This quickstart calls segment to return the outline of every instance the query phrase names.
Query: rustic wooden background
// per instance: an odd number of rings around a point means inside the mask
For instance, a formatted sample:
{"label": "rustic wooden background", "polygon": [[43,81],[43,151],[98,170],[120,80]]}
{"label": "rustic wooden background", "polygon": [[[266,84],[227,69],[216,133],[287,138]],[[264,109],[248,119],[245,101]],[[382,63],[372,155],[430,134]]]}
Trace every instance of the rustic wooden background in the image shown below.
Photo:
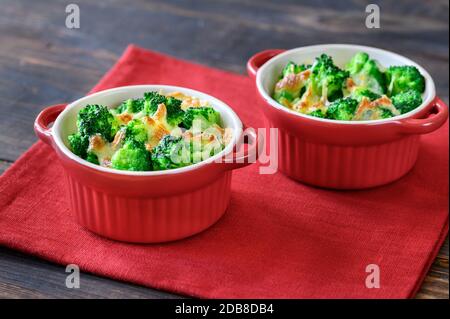
{"label": "rustic wooden background", "polygon": [[[435,79],[439,95],[447,102],[449,94],[449,2],[445,0],[347,1],[290,0],[279,1],[257,0],[204,0],[106,1],[0,0],[0,173],[9,167],[36,139],[32,129],[33,119],[44,106],[74,100],[84,95],[114,63],[130,42],[138,45],[204,64],[245,74],[245,63],[252,54],[265,48],[289,48],[320,43],[353,43],[381,47],[408,56],[426,67]],[[119,282],[86,274],[82,274],[82,287],[78,289],[66,289],[64,268],[0,247],[0,297],[23,298],[75,297],[80,298],[171,298],[176,296],[146,288]],[[417,297],[422,298],[449,298],[448,237]],[[70,3],[77,3],[81,10],[81,29],[71,31],[65,27],[65,6]],[[368,3],[379,3],[381,10],[381,29],[366,29],[365,24],[365,8]]]}

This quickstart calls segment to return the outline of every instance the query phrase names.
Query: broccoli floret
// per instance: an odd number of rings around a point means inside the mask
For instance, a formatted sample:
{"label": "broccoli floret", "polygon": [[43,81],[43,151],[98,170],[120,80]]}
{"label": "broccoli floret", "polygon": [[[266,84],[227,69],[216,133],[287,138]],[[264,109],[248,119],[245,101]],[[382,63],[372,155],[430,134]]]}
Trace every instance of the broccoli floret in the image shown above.
{"label": "broccoli floret", "polygon": [[422,94],[425,90],[425,79],[418,69],[413,66],[392,66],[387,69],[386,74],[388,91],[387,89],[388,96],[393,96],[403,92],[414,90]]}
{"label": "broccoli floret", "polygon": [[360,53],[355,54],[352,59],[348,62],[345,68],[350,74],[356,74],[360,72],[363,68],[365,64],[369,61],[369,56],[367,53],[363,52],[358,52]]}
{"label": "broccoli floret", "polygon": [[368,89],[360,87],[361,88],[357,88],[352,92],[351,97],[359,102],[361,102],[363,98],[367,98],[371,101],[381,98],[381,95],[375,93]]}
{"label": "broccoli floret", "polygon": [[343,99],[340,99],[336,101],[329,105],[327,112],[327,116],[329,119],[340,120],[346,120],[348,121],[352,119],[358,106],[358,101],[352,98],[347,98]]}
{"label": "broccoli floret", "polygon": [[398,94],[391,97],[392,102],[395,107],[403,114],[411,111],[421,105],[423,100],[422,99],[422,94],[415,90],[410,90],[408,91],[402,92]]}
{"label": "broccoli floret", "polygon": [[311,69],[312,73],[310,79],[314,94],[318,96],[324,96],[325,92],[329,101],[335,101],[343,96],[343,86],[345,81],[349,76],[349,72],[342,70],[335,65],[331,57],[323,53],[321,56],[317,58]]}
{"label": "broccoli floret", "polygon": [[322,110],[318,109],[318,110],[313,111],[308,114],[308,115],[320,118],[326,118],[326,114],[324,114]]}
{"label": "broccoli floret", "polygon": [[291,102],[302,95],[305,89],[306,81],[303,81],[300,77],[296,75],[310,68],[312,66],[303,64],[302,65],[298,65],[293,62],[289,62],[283,70],[279,80],[275,87],[273,96],[276,101],[283,105],[288,106],[290,102]]}
{"label": "broccoli floret", "polygon": [[378,110],[380,113],[380,119],[384,119],[389,118],[394,116],[394,114],[389,110],[385,108],[381,108],[381,106]]}
{"label": "broccoli floret", "polygon": [[360,87],[366,88],[377,94],[381,95],[386,93],[386,82],[384,73],[380,69],[377,62],[374,60],[370,59],[368,53],[360,52],[355,55],[346,66],[346,70],[350,73],[350,75],[357,86]]}
{"label": "broccoli floret", "polygon": [[111,162],[113,168],[121,170],[138,171],[146,171],[151,170],[151,163],[150,154],[145,148],[144,144],[132,140],[128,140],[112,157]]}
{"label": "broccoli floret", "polygon": [[167,122],[172,126],[177,126],[182,121],[184,112],[181,108],[182,101],[177,99],[173,97],[167,97],[156,92],[148,92],[144,94],[144,110],[145,114],[150,115],[150,116],[154,114],[158,108],[158,105],[165,104],[167,111]]}
{"label": "broccoli floret", "polygon": [[312,66],[304,64],[298,65],[295,63],[291,61],[285,66],[285,67],[282,72],[280,79],[284,77],[289,74],[297,74],[306,70],[310,68]]}
{"label": "broccoli floret", "polygon": [[88,105],[79,111],[78,115],[77,124],[79,134],[84,137],[88,137],[95,134],[101,134],[107,141],[112,141],[115,135],[119,129],[120,125],[117,120],[110,112],[105,106],[97,105]]}
{"label": "broccoli floret", "polygon": [[177,137],[169,135],[166,135],[160,142],[152,151],[151,158],[154,170],[164,170],[178,168],[186,166],[192,163],[192,151],[189,147],[189,144],[184,141],[181,137]]}
{"label": "broccoli floret", "polygon": [[100,164],[98,158],[98,156],[92,152],[89,152],[87,155],[86,160],[94,164],[100,165],[98,164]]}
{"label": "broccoli floret", "polygon": [[124,113],[125,111],[128,113],[138,113],[142,111],[144,107],[144,99],[129,99],[125,101],[114,110],[118,114]]}
{"label": "broccoli floret", "polygon": [[69,135],[68,138],[69,144],[72,152],[76,155],[84,159],[86,159],[88,146],[89,146],[89,137],[85,136],[83,136],[78,133],[74,133],[76,134]]}
{"label": "broccoli floret", "polygon": [[177,126],[182,122],[184,114],[184,112],[181,108],[181,105],[182,101],[173,97],[169,97],[166,99],[167,117],[167,121],[169,125],[173,126]]}
{"label": "broccoli floret", "polygon": [[155,113],[158,107],[158,105],[166,102],[166,97],[156,92],[146,92],[148,93],[144,93],[144,113],[151,116]]}
{"label": "broccoli floret", "polygon": [[220,113],[211,107],[191,107],[186,110],[183,117],[182,124],[184,128],[189,129],[192,127],[194,121],[200,121],[200,125],[202,131],[207,128],[214,124],[220,125],[221,118]]}
{"label": "broccoli floret", "polygon": [[144,123],[140,120],[138,119],[134,119],[128,123],[125,129],[125,138],[128,140],[134,140],[138,142],[145,143],[148,139],[148,135],[147,130]]}

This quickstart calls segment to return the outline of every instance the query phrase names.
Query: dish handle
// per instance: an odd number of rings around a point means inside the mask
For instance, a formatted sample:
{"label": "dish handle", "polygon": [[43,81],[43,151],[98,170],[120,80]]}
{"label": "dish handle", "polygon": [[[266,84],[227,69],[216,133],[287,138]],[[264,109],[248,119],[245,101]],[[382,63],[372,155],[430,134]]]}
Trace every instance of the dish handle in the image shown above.
{"label": "dish handle", "polygon": [[52,129],[48,126],[55,121],[58,116],[65,108],[67,104],[59,104],[44,108],[39,114],[36,119],[34,125],[34,129],[36,134],[40,140],[49,145],[52,146],[53,137],[52,136]]}
{"label": "dish handle", "polygon": [[248,60],[247,65],[247,71],[249,76],[254,80],[256,77],[257,72],[260,67],[266,62],[272,58],[286,51],[287,50],[279,49],[268,49],[255,54]]}
{"label": "dish handle", "polygon": [[448,107],[440,98],[436,97],[434,101],[431,104],[431,106],[425,116],[421,118],[410,118],[403,120],[397,121],[396,123],[400,128],[400,132],[404,134],[425,134],[430,133],[436,130],[442,126],[447,120],[449,112]]}

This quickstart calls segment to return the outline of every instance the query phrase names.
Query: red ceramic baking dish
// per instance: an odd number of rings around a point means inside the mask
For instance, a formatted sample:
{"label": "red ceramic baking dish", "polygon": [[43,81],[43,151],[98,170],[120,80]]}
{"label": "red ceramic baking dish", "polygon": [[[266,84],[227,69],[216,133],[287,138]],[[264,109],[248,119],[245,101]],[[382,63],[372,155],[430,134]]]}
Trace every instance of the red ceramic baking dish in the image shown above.
{"label": "red ceramic baking dish", "polygon": [[[260,107],[265,116],[267,126],[278,129],[278,138],[279,170],[286,175],[301,182],[321,187],[340,189],[359,189],[377,186],[392,182],[403,176],[413,167],[418,155],[421,135],[435,131],[446,122],[448,115],[448,107],[436,96],[434,83],[428,72],[416,63],[398,54],[375,48],[353,45],[332,44],[305,47],[288,50],[268,50],[255,54],[247,63],[248,74],[255,80]],[[415,65],[426,78],[426,88],[422,105],[410,112],[389,119],[366,121],[340,121],[317,118],[295,112],[279,104],[271,98],[272,90],[284,66],[290,61],[298,63],[311,63],[320,54],[325,53],[332,56],[336,64],[342,66],[356,53],[361,51],[366,52],[386,67],[393,65]]]}
{"label": "red ceramic baking dish", "polygon": [[[51,146],[57,154],[65,171],[71,206],[79,224],[96,233],[105,237],[122,241],[144,243],[164,242],[183,238],[204,230],[216,222],[224,213],[230,199],[230,190],[232,170],[249,164],[248,158],[256,144],[256,136],[252,135],[245,140],[252,144],[245,148],[246,152],[236,152],[236,145],[240,143],[244,135],[241,121],[231,108],[217,99],[203,93],[184,88],[158,85],[143,85],[116,88],[93,94],[66,105],[57,105],[46,108],[38,116],[35,122],[35,132],[41,140]],[[76,131],[76,120],[79,109],[89,104],[99,104],[115,107],[126,99],[141,97],[147,91],[160,91],[167,93],[176,91],[208,101],[221,114],[224,127],[233,128],[233,139],[222,152],[207,160],[190,166],[171,170],[142,172],[122,171],[106,168],[92,164],[76,156],[69,150],[67,137]]]}

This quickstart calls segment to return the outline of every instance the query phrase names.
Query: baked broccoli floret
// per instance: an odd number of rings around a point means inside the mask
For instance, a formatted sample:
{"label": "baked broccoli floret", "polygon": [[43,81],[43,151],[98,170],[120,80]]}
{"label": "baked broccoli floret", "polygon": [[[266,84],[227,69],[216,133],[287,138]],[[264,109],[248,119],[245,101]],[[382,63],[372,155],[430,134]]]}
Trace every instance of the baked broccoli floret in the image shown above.
{"label": "baked broccoli floret", "polygon": [[86,160],[94,164],[100,165],[98,164],[100,164],[98,158],[98,156],[92,152],[89,152],[87,155]]}
{"label": "baked broccoli floret", "polygon": [[363,52],[358,52],[360,53],[355,54],[352,58],[347,64],[345,68],[350,74],[356,74],[360,72],[363,68],[365,64],[369,61],[369,56],[367,53]]}
{"label": "baked broccoli floret", "polygon": [[344,99],[340,99],[336,101],[329,105],[327,112],[327,116],[329,119],[340,120],[346,120],[348,121],[352,119],[359,104],[357,100],[350,98],[346,98]]}
{"label": "baked broccoli floret", "polygon": [[112,156],[111,163],[113,168],[121,170],[138,171],[146,171],[151,170],[151,164],[150,153],[146,149],[143,143],[140,143],[133,140],[129,140]]}
{"label": "baked broccoli floret", "polygon": [[150,115],[150,116],[154,114],[158,108],[159,104],[165,104],[167,111],[167,122],[172,126],[176,126],[182,121],[184,112],[181,108],[182,101],[177,99],[173,97],[167,97],[156,92],[148,92],[144,94],[144,110],[145,114]]}
{"label": "baked broccoli floret", "polygon": [[211,107],[191,107],[186,110],[183,117],[182,124],[186,129],[190,129],[192,126],[194,121],[200,121],[201,129],[202,131],[208,127],[214,124],[220,125],[221,118],[219,112],[215,110]]}
{"label": "baked broccoli floret", "polygon": [[298,74],[306,70],[312,66],[302,64],[304,65],[298,65],[293,62],[289,62],[283,70],[279,80],[275,87],[273,96],[276,101],[281,104],[287,106],[289,105],[289,103],[300,97],[304,91],[306,83]]}
{"label": "baked broccoli floret", "polygon": [[129,99],[125,101],[114,110],[118,114],[124,113],[125,111],[128,113],[138,113],[142,111],[144,107],[144,99]]}
{"label": "baked broccoli floret", "polygon": [[350,75],[357,86],[360,87],[366,88],[377,94],[381,95],[386,93],[386,82],[384,73],[380,69],[377,62],[374,60],[370,59],[368,53],[360,52],[355,55],[346,66],[346,70],[350,73]]}
{"label": "baked broccoli floret", "polygon": [[415,90],[410,90],[408,91],[402,92],[398,94],[391,97],[392,102],[395,107],[403,114],[409,112],[422,104],[422,94]]}
{"label": "baked broccoli floret", "polygon": [[387,90],[388,96],[393,96],[406,91],[413,90],[423,93],[425,90],[425,79],[420,72],[415,66],[393,66],[388,68],[386,72],[387,82]]}
{"label": "baked broccoli floret", "polygon": [[155,113],[158,107],[158,105],[166,102],[166,97],[156,92],[146,92],[148,93],[144,93],[144,113],[151,116]]}
{"label": "baked broccoli floret", "polygon": [[308,115],[320,118],[326,118],[326,114],[324,114],[322,110],[318,109],[318,110],[313,111],[308,114]]}
{"label": "baked broccoli floret", "polygon": [[314,94],[320,96],[324,96],[325,92],[329,101],[334,101],[343,97],[343,85],[345,81],[349,76],[349,72],[342,70],[335,65],[331,57],[323,53],[321,56],[317,58],[311,69],[312,73],[310,79]]}
{"label": "baked broccoli floret", "polygon": [[128,123],[125,129],[125,138],[128,140],[133,140],[141,143],[145,143],[148,139],[148,135],[147,130],[144,123],[142,121],[138,119],[134,119]]}
{"label": "baked broccoli floret", "polygon": [[172,126],[176,126],[182,122],[184,114],[184,112],[181,108],[181,105],[182,101],[173,97],[168,97],[166,100],[167,116],[167,120],[168,124]]}
{"label": "baked broccoli floret", "polygon": [[298,65],[295,63],[291,61],[285,66],[285,67],[282,72],[282,74],[280,78],[282,78],[289,74],[297,74],[306,70],[310,68],[312,66],[304,64]]}
{"label": "baked broccoli floret", "polygon": [[385,108],[379,107],[378,110],[380,113],[380,119],[384,119],[389,118],[394,116],[394,115],[390,110]]}
{"label": "baked broccoli floret", "polygon": [[115,135],[119,129],[120,125],[116,119],[105,106],[97,105],[88,105],[79,111],[78,115],[77,124],[79,134],[84,137],[88,137],[95,134],[101,134],[107,141],[112,141]]}
{"label": "baked broccoli floret", "polygon": [[377,94],[366,88],[365,88],[359,87],[361,88],[357,88],[352,92],[351,97],[359,102],[361,102],[363,98],[367,98],[371,101],[373,101],[380,98],[382,96],[378,94]]}
{"label": "baked broccoli floret", "polygon": [[69,135],[68,138],[69,144],[71,149],[74,154],[84,159],[86,159],[88,146],[89,146],[89,137],[85,136],[83,136],[78,133],[74,133],[76,134]]}
{"label": "baked broccoli floret", "polygon": [[181,137],[177,137],[169,135],[166,135],[160,142],[152,151],[151,155],[151,159],[153,166],[153,170],[164,170],[178,168],[186,166],[192,163],[192,153],[188,143],[185,142]]}

